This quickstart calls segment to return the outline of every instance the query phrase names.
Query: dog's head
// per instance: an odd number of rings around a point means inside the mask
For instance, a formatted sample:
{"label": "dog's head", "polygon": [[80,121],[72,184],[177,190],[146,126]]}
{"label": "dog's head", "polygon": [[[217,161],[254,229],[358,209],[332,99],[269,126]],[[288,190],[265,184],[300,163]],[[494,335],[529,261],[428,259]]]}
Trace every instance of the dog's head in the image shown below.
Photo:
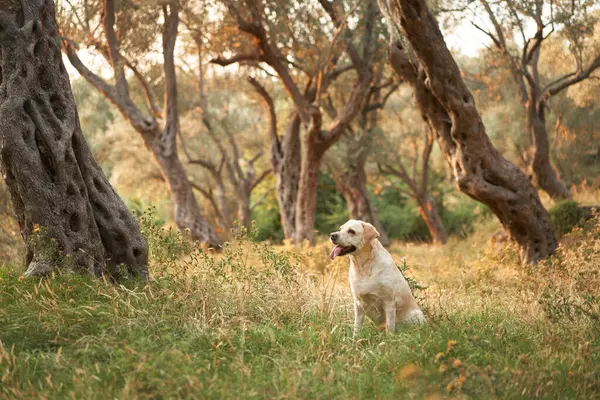
{"label": "dog's head", "polygon": [[335,245],[330,254],[330,258],[333,259],[338,256],[350,254],[360,249],[364,246],[371,243],[375,239],[379,238],[379,233],[374,226],[369,223],[357,220],[350,220],[341,226],[339,231],[330,234],[330,241]]}

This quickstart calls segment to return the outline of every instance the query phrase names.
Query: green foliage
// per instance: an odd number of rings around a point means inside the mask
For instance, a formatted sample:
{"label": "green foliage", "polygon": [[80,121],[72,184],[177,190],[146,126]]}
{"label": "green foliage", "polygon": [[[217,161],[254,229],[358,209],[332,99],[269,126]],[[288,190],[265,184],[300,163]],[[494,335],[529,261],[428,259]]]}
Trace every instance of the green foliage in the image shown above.
{"label": "green foliage", "polygon": [[444,206],[443,199],[436,199],[443,224],[449,234],[464,238],[469,234],[473,232],[474,226],[477,220],[482,217],[490,216],[491,212],[488,208],[466,196],[460,196],[460,201],[456,204],[454,204],[452,208]]}
{"label": "green foliage", "polygon": [[[431,240],[428,228],[418,212],[417,205],[400,191],[395,188],[387,187],[377,195],[371,194],[371,199],[376,209],[381,223],[389,238],[410,241],[422,242]],[[320,173],[319,180],[315,226],[318,233],[325,234],[336,230],[349,218],[345,199],[337,192],[333,179],[325,173]],[[488,208],[483,208],[476,202],[463,196],[459,196],[460,201],[451,208],[445,207],[442,199],[438,199],[438,207],[442,221],[449,234],[464,237],[472,231],[475,222],[480,216],[489,214]],[[276,198],[273,196],[255,209],[252,217],[256,222],[258,240],[271,240],[277,242],[283,241],[283,231],[280,221],[279,209]]]}
{"label": "green foliage", "polygon": [[[336,189],[335,183],[331,177],[321,171],[319,178],[317,193],[317,202],[315,220],[315,229],[322,234],[327,234],[338,229],[338,227],[348,220],[348,213],[345,201]],[[254,210],[252,218],[256,221],[256,226],[258,231],[257,240],[265,240],[269,239],[278,242],[282,241],[284,237],[283,229],[281,224],[279,208],[276,197],[272,196]]]}
{"label": "green foliage", "polygon": [[[425,245],[420,246],[428,265],[411,262],[411,285],[428,311],[428,324],[402,327],[392,336],[366,322],[357,341],[352,339],[351,297],[347,286],[332,289],[329,282],[320,287],[302,271],[298,256],[256,241],[257,228],[236,230],[236,238],[217,256],[190,245],[176,232],[159,229],[150,209],[141,221],[152,250],[149,282],[132,281],[118,287],[104,280],[69,274],[40,279],[23,279],[13,269],[0,266],[0,398],[96,399],[113,398],[197,398],[200,392],[204,398],[418,398],[451,396],[455,398],[596,398],[599,392],[600,338],[598,333],[598,303],[597,266],[600,223],[596,217],[588,228],[567,235],[573,246],[560,246],[557,255],[537,269],[525,270],[504,258],[502,252],[472,252],[470,259],[453,248],[446,255]],[[416,280],[434,283],[440,291],[417,287]],[[455,244],[471,250],[476,243],[462,241]],[[398,267],[406,274],[409,267],[404,259]],[[545,319],[537,306],[538,302],[550,317]],[[500,276],[502,267],[511,273]],[[539,290],[542,296],[528,294]]]}
{"label": "green foliage", "polygon": [[113,112],[113,108],[103,95],[98,92],[94,87],[83,78],[72,80],[72,90],[75,101],[78,106],[78,112],[82,130],[87,140],[93,144],[95,136],[104,134],[115,119]]}
{"label": "green foliage", "polygon": [[344,199],[337,190],[333,179],[327,174],[321,172],[318,178],[317,201],[315,219],[315,230],[321,234],[328,235],[330,232],[337,231],[342,224],[346,222],[349,218],[347,207]]}
{"label": "green foliage", "polygon": [[415,291],[420,290],[426,289],[426,287],[417,282],[416,279],[412,278],[412,277],[407,275],[408,270],[410,269],[407,263],[407,261],[406,257],[403,257],[400,265],[397,265],[398,269],[400,270],[407,282],[409,286],[413,292],[413,296]]}
{"label": "green foliage", "polygon": [[279,208],[276,196],[275,195],[267,197],[264,202],[253,210],[252,217],[257,230],[257,240],[261,241],[270,240],[279,243],[284,240],[284,233],[281,221]]}
{"label": "green foliage", "polygon": [[409,201],[402,205],[395,203],[383,203],[383,201],[376,201],[376,207],[378,215],[384,230],[390,238],[408,241],[428,241],[430,237],[426,224],[417,212],[415,204]]}
{"label": "green foliage", "polygon": [[184,255],[189,253],[192,249],[189,239],[178,231],[171,228],[167,229],[163,229],[164,221],[156,217],[156,209],[152,207],[145,210],[139,219],[140,226],[142,235],[146,238],[148,246],[148,251],[149,263],[153,268],[153,273],[159,273],[163,274],[175,268],[179,259]]}
{"label": "green foliage", "polygon": [[[418,212],[417,205],[399,190],[390,187],[384,189],[379,195],[374,197],[374,202],[381,222],[386,232],[390,238],[408,241],[430,241],[431,237],[427,227]],[[481,206],[477,203],[461,195],[459,203],[450,208],[444,206],[443,198],[436,199],[439,213],[448,234],[464,237],[472,231],[474,224],[479,217],[487,212],[483,212]]]}
{"label": "green foliage", "polygon": [[[41,226],[34,226],[33,230],[29,236],[27,241],[29,246],[32,250],[38,260],[47,264],[53,269],[58,268],[62,269],[64,271],[76,271],[77,266],[71,255],[61,250],[56,239],[49,236],[47,227]],[[85,273],[85,271],[81,271],[80,272]]]}
{"label": "green foliage", "polygon": [[564,200],[553,206],[549,211],[551,222],[557,235],[561,236],[571,231],[579,222],[582,216],[578,203],[572,200]]}

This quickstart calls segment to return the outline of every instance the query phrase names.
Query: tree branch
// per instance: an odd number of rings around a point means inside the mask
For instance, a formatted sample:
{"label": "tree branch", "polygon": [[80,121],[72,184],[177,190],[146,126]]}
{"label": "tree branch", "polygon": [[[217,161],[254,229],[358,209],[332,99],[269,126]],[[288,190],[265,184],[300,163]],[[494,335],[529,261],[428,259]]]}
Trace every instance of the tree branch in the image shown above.
{"label": "tree branch", "polygon": [[566,80],[567,76],[562,77],[547,85],[541,97],[542,101],[546,101],[551,97],[559,93],[563,90],[577,83],[590,77],[593,72],[600,67],[600,53],[590,64],[587,68],[576,73],[571,73],[571,78]]}
{"label": "tree branch", "polygon": [[250,210],[253,211],[256,207],[264,202],[269,195],[270,194],[276,189],[272,188],[268,190],[258,199],[257,199],[255,203],[250,206]]}
{"label": "tree branch", "polygon": [[163,11],[165,20],[163,30],[162,38],[165,76],[165,101],[166,119],[165,130],[161,137],[161,142],[163,146],[163,150],[167,156],[176,151],[176,140],[179,124],[179,116],[177,106],[177,87],[175,66],[174,59],[174,51],[178,33],[179,15],[179,8],[175,2],[169,6],[164,6]]}
{"label": "tree branch", "polygon": [[380,102],[374,103],[372,104],[367,107],[366,112],[374,111],[376,110],[383,109],[388,100],[395,91],[399,88],[400,84],[394,84],[390,89],[383,97]]}
{"label": "tree branch", "polygon": [[254,163],[260,159],[264,153],[261,149],[258,153],[249,160],[248,159],[248,163],[252,166],[254,165]]}
{"label": "tree branch", "polygon": [[[352,42],[352,38],[353,32],[346,26],[345,33],[345,49],[360,76],[365,68],[365,61],[361,58],[359,53]],[[333,3],[328,0],[319,0],[320,4],[330,17],[334,25],[340,30],[344,29],[346,22],[348,16],[353,13],[360,3],[360,1],[357,1],[353,8],[344,16],[341,19],[338,15]]]}
{"label": "tree branch", "polygon": [[259,95],[261,97],[263,106],[267,111],[269,115],[269,134],[271,145],[271,155],[273,159],[272,162],[279,162],[282,157],[282,150],[280,141],[277,130],[277,118],[274,103],[267,90],[255,79],[249,76],[248,81]]}
{"label": "tree branch", "polygon": [[108,45],[110,60],[115,75],[116,89],[121,95],[128,96],[128,85],[124,71],[124,65],[120,59],[118,38],[115,32],[115,9],[114,0],[105,0],[103,8],[102,23]]}
{"label": "tree branch", "polygon": [[473,26],[480,31],[490,38],[491,38],[494,43],[499,49],[503,49],[502,43],[501,43],[499,39],[495,37],[492,33],[476,24],[475,22],[471,21],[472,26]]}
{"label": "tree branch", "polygon": [[211,60],[210,59],[210,63],[222,66],[226,66],[231,65],[237,63],[242,63],[250,61],[254,62],[258,62],[262,61],[260,55],[257,53],[240,53],[228,58],[220,56]]}
{"label": "tree branch", "polygon": [[298,87],[291,76],[287,63],[282,62],[282,56],[279,52],[276,46],[269,42],[266,32],[262,24],[261,11],[255,3],[249,10],[253,16],[254,21],[248,22],[241,17],[240,13],[234,6],[232,1],[227,1],[227,7],[237,23],[239,30],[253,36],[257,43],[261,53],[261,60],[271,66],[277,73],[286,90],[296,106],[298,114],[306,127],[311,123],[311,117],[309,114],[310,104],[301,93]]}
{"label": "tree branch", "polygon": [[203,188],[199,185],[191,181],[190,182],[191,186],[198,191],[210,202],[213,209],[214,209],[215,215],[220,219],[222,215],[217,205],[217,203],[213,195],[212,194],[212,190],[207,190]]}
{"label": "tree branch", "polygon": [[410,191],[416,195],[418,192],[418,188],[416,187],[416,183],[412,180],[406,170],[401,161],[399,161],[398,164],[401,169],[397,169],[388,164],[383,164],[377,163],[377,166],[380,173],[384,175],[391,175],[395,176],[399,178],[409,186]]}
{"label": "tree branch", "polygon": [[112,102],[116,104],[117,94],[115,88],[99,76],[87,68],[87,67],[78,56],[77,51],[73,42],[67,39],[63,40],[63,48],[71,64],[79,73],[86,80]]}
{"label": "tree branch", "polygon": [[252,192],[268,175],[273,171],[272,168],[267,168],[269,169],[265,169],[253,182],[252,181],[249,187],[249,191]]}
{"label": "tree branch", "polygon": [[134,75],[142,87],[144,92],[147,105],[149,110],[154,117],[158,118],[162,117],[163,110],[159,107],[155,100],[154,96],[150,87],[147,81],[135,65],[130,61],[125,59],[126,64],[129,69],[134,73]]}

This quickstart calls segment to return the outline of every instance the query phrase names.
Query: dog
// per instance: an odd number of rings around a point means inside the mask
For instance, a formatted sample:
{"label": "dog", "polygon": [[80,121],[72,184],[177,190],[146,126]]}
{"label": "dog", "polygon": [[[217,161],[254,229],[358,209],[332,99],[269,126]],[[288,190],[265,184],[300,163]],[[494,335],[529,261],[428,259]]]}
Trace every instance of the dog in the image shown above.
{"label": "dog", "polygon": [[395,332],[396,324],[401,322],[420,323],[426,322],[425,316],[414,298],[407,282],[395,263],[391,255],[378,240],[380,234],[372,224],[357,220],[349,220],[338,231],[330,234],[330,240],[335,246],[332,250],[330,256],[332,260],[338,256],[349,255],[350,259],[349,279],[354,302],[354,337],[356,337],[363,323],[365,314],[379,327],[385,327],[391,333]]}

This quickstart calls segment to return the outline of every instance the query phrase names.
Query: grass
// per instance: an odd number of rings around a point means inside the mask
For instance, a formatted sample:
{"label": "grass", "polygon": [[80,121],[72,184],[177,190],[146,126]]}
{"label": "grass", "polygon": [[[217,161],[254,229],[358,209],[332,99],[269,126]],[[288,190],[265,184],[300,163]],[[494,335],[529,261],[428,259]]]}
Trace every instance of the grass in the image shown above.
{"label": "grass", "polygon": [[498,227],[492,222],[485,222],[466,240],[453,239],[444,247],[393,245],[392,252],[398,261],[407,256],[410,276],[428,288],[415,293],[430,318],[426,326],[405,326],[392,336],[366,323],[357,342],[351,338],[352,310],[346,275],[347,260],[328,262],[326,244],[309,249],[275,248],[240,237],[218,257],[191,247],[174,232],[162,231],[148,219],[142,221],[150,242],[152,279],[148,284],[132,281],[122,286],[75,275],[57,275],[47,279],[23,279],[15,269],[0,266],[0,398],[78,399],[133,398],[312,398],[321,399],[344,398],[600,398],[600,349],[598,300],[600,296],[600,220],[595,219],[563,237],[558,253],[540,266],[524,267],[518,264],[512,247],[494,248],[487,244],[488,235]]}

